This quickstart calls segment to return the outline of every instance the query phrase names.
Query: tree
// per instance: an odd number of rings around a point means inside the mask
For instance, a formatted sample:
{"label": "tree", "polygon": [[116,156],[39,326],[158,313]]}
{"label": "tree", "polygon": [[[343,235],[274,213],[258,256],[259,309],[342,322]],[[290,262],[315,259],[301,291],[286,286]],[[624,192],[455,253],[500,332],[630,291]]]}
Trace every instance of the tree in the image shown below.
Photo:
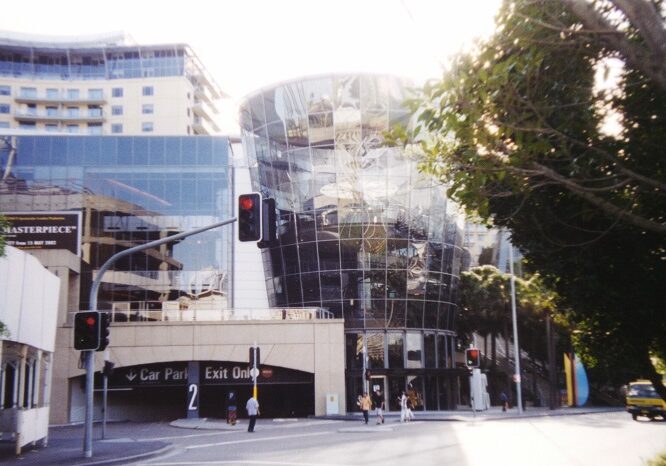
{"label": "tree", "polygon": [[[512,242],[521,248],[531,270],[540,272],[547,284],[558,292],[572,322],[581,330],[577,343],[584,346],[584,356],[612,381],[626,383],[628,377],[648,377],[665,400],[666,390],[651,361],[651,356],[666,356],[666,319],[662,319],[666,293],[662,278],[666,275],[666,159],[663,142],[666,138],[666,102],[663,7],[660,1],[626,0],[588,2],[580,0],[522,0],[503,4],[497,18],[498,32],[472,53],[458,56],[441,81],[427,84],[421,96],[411,102],[418,123],[410,132],[394,131],[393,140],[414,145],[424,153],[423,169],[449,185],[449,194],[471,212],[496,225],[510,230]],[[616,88],[601,92],[596,85],[596,76],[611,68],[611,59],[622,64],[622,72]],[[604,126],[609,115],[618,115],[622,126],[618,134],[609,133]]]}
{"label": "tree", "polygon": [[[3,234],[0,234],[0,257],[4,257],[5,253],[6,240]],[[3,232],[9,225],[4,216],[4,215],[0,214],[0,232]]]}
{"label": "tree", "polygon": [[[491,360],[492,366],[496,366],[496,337],[501,334],[504,338],[508,340],[508,329],[511,323],[509,276],[499,271],[496,267],[489,265],[473,267],[470,271],[461,273],[460,294],[461,311],[457,320],[459,332],[470,334],[475,332],[486,339],[491,336]],[[484,348],[484,353],[487,357],[487,348]]]}
{"label": "tree", "polygon": [[490,265],[494,262],[493,261],[494,248],[490,247],[483,247],[479,256],[478,261],[479,265]]}

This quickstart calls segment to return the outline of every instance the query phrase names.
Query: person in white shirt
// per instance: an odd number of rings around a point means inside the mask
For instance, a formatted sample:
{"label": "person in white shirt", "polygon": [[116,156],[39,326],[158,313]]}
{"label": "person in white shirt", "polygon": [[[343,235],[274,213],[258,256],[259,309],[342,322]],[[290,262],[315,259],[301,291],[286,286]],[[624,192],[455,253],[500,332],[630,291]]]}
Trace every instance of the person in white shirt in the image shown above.
{"label": "person in white shirt", "polygon": [[248,432],[254,432],[254,429],[256,422],[257,415],[259,414],[259,404],[257,400],[252,395],[248,400],[246,404],[246,408],[249,417],[249,421]]}

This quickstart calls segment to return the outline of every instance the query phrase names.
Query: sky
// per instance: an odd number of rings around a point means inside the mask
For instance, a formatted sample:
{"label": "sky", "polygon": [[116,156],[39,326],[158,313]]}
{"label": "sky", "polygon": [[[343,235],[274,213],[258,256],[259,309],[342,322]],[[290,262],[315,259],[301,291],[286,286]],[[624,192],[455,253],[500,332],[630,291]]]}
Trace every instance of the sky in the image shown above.
{"label": "sky", "polygon": [[441,76],[442,67],[453,53],[471,45],[473,38],[492,33],[494,16],[500,0],[233,0],[131,0],[7,0],[0,18],[0,30],[43,35],[75,36],[120,31],[128,33],[138,44],[188,43],[223,91],[232,98],[222,106],[223,111],[232,112],[245,95],[264,87],[289,79],[332,72],[365,72],[388,73],[412,79],[417,84]]}

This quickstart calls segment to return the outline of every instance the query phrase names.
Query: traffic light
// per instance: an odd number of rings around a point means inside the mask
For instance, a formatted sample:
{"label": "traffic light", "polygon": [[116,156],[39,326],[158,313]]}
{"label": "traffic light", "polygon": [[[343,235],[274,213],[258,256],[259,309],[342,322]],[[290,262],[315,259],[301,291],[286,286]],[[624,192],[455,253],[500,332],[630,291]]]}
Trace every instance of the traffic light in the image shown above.
{"label": "traffic light", "polygon": [[109,328],[110,322],[110,315],[105,312],[100,312],[100,339],[99,346],[96,351],[103,351],[108,345],[110,340],[109,339],[110,332]]}
{"label": "traffic light", "polygon": [[239,241],[246,242],[256,242],[262,239],[262,214],[263,206],[261,193],[249,193],[247,194],[242,194],[238,196],[238,235]]}
{"label": "traffic light", "polygon": [[[260,347],[256,346],[258,347],[250,347],[249,350],[249,366],[252,367],[259,367],[260,365]],[[255,353],[256,355],[256,363],[255,360]],[[255,352],[256,349],[256,354]]]}
{"label": "traffic light", "polygon": [[74,348],[77,350],[97,350],[100,345],[100,313],[96,311],[83,311],[75,314],[74,331]]}
{"label": "traffic light", "polygon": [[480,350],[477,348],[468,348],[465,350],[466,360],[466,366],[469,368],[480,368]]}
{"label": "traffic light", "polygon": [[272,246],[277,242],[277,224],[276,203],[274,198],[267,198],[262,200],[262,232],[261,241],[257,244],[259,248],[264,248]]}

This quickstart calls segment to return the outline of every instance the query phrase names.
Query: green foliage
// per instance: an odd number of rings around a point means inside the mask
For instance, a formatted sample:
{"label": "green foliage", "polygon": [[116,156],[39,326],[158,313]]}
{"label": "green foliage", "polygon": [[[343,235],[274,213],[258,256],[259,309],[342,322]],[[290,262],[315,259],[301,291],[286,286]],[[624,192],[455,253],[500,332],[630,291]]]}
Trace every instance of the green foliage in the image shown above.
{"label": "green foliage", "polygon": [[664,451],[659,454],[652,459],[648,460],[646,464],[648,465],[646,466],[666,466],[666,451]]}
{"label": "green foliage", "polygon": [[[574,344],[598,378],[620,385],[635,377],[657,377],[649,355],[666,356],[666,321],[663,317],[666,288],[662,283],[666,274],[666,156],[663,142],[666,138],[666,91],[631,60],[626,62],[617,93],[600,92],[595,89],[595,72],[610,58],[621,58],[621,52],[608,45],[608,35],[586,30],[579,18],[565,7],[566,1],[522,0],[504,4],[497,18],[498,32],[471,54],[459,55],[441,81],[426,84],[420,98],[410,103],[418,118],[417,130],[396,135],[396,140],[418,147],[423,155],[422,169],[446,183],[449,194],[473,214],[511,231],[512,240],[527,257],[527,269],[540,272],[545,284],[557,292],[567,320],[577,329]],[[611,136],[602,131],[604,114],[611,110],[622,116],[622,133]],[[640,32],[628,20],[614,34],[626,42],[641,44]],[[610,22],[619,14],[612,2],[596,12]],[[666,388],[658,382],[657,390],[666,398]]]}
{"label": "green foliage", "polygon": [[[511,275],[501,272],[493,265],[483,265],[462,273],[460,285],[460,313],[457,320],[459,332],[469,335],[475,332],[484,337],[502,335],[505,339],[509,339],[512,326],[511,295]],[[557,315],[558,305],[558,296],[548,288],[537,273],[526,279],[515,277],[516,307],[521,347],[529,350],[533,357],[542,361],[547,361],[545,341],[545,318],[557,316],[554,329],[563,336],[566,330],[566,321],[562,315]],[[562,341],[569,339],[562,337]],[[495,353],[492,357],[494,363]]]}

